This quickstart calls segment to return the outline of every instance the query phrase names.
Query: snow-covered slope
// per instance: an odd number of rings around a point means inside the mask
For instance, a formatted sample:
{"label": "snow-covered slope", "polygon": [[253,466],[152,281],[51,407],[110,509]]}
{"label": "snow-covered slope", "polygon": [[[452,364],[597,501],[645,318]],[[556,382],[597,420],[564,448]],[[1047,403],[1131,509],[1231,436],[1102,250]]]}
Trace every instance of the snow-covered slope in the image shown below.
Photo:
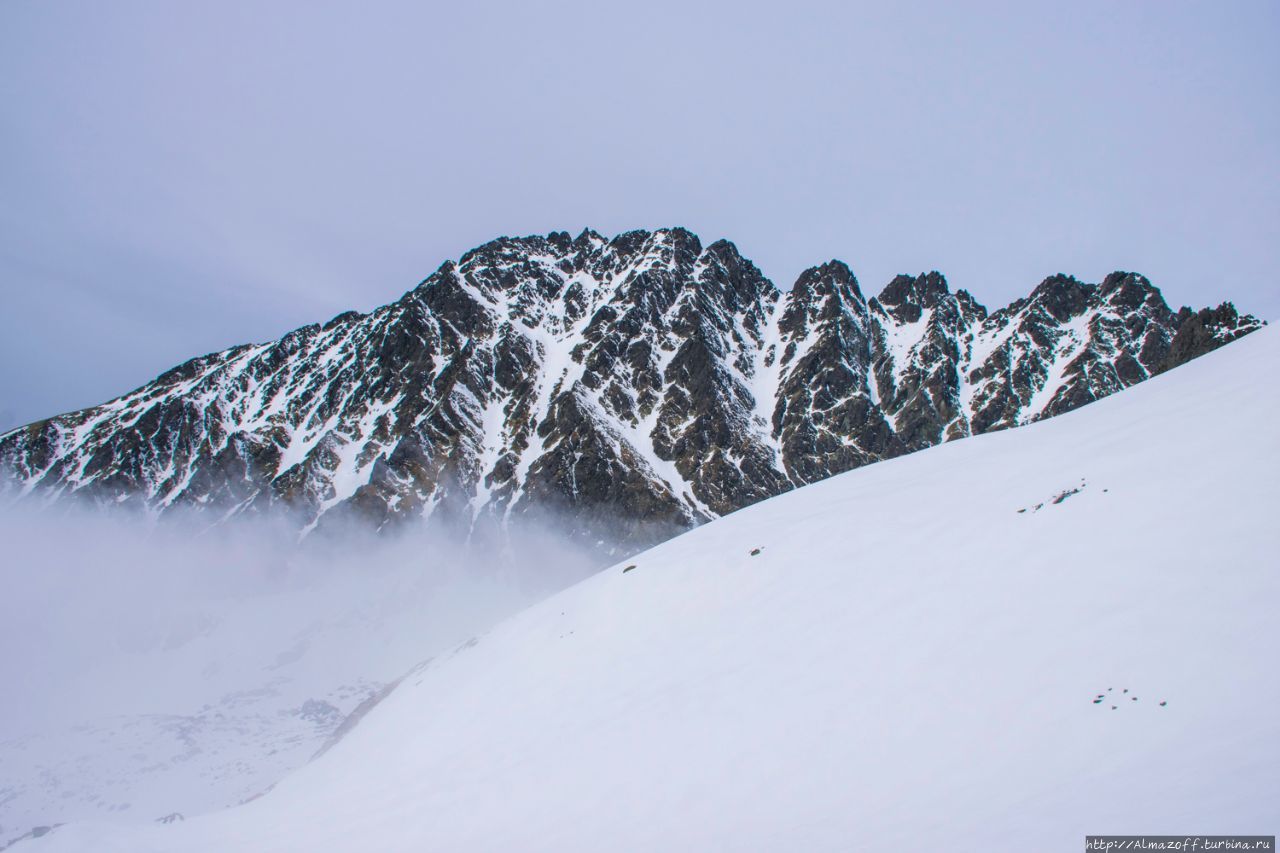
{"label": "snow-covered slope", "polygon": [[328,752],[251,804],[169,825],[67,825],[17,848],[34,851],[448,851],[1078,849],[1086,833],[1271,832],[1280,813],[1280,688],[1274,620],[1280,600],[1276,482],[1280,481],[1280,337],[1268,329],[1143,385],[1058,418],[937,447],[859,470],[762,502],[674,539],[524,611],[458,654],[422,664]]}
{"label": "snow-covered slope", "polygon": [[356,518],[375,527],[420,520],[461,531],[510,527],[511,521],[568,516],[581,539],[636,548],[796,486],[947,440],[1030,422],[1075,408],[1193,358],[1261,325],[1228,304],[1214,310],[1174,312],[1143,276],[1118,271],[1095,285],[1057,274],[1026,297],[990,315],[966,291],[952,293],[940,273],[896,277],[877,297],[866,298],[848,266],[836,260],[805,271],[784,294],[727,240],[704,246],[696,235],[678,228],[628,232],[608,240],[593,232],[498,239],[445,264],[403,298],[366,315],[350,312],[268,343],[242,346],[191,360],[130,393],[100,406],[38,422],[0,437],[0,477],[16,480],[19,493],[49,499],[68,495],[160,513],[195,510],[215,518],[284,512],[304,531]]}

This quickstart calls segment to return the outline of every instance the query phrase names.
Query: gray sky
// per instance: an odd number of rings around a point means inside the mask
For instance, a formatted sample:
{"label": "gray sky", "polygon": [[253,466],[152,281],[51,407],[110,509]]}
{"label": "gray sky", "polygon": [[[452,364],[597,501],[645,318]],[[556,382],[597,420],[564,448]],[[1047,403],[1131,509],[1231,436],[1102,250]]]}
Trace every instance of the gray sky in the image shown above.
{"label": "gray sky", "polygon": [[0,427],[114,397],[188,357],[393,300],[444,261],[496,235],[686,225],[708,240],[728,236],[783,288],[804,268],[836,256],[849,262],[870,294],[895,274],[937,268],[990,306],[1002,305],[1058,270],[1095,281],[1117,267],[1146,273],[1176,306],[1227,300],[1272,320],[1280,313],[1280,101],[1280,3],[624,3],[172,2],[5,0],[0,15]]}

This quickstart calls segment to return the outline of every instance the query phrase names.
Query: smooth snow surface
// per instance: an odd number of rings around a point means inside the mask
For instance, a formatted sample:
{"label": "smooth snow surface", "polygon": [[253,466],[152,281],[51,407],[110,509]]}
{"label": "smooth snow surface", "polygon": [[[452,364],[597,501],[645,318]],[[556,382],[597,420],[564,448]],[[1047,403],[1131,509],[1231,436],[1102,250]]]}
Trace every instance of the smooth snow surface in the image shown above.
{"label": "smooth snow surface", "polygon": [[852,472],[750,507],[659,546],[541,603],[410,676],[330,751],[247,805],[168,825],[70,824],[17,849],[36,851],[511,851],[1078,850],[1086,833],[1273,833],[1280,824],[1280,689],[1275,622],[1280,589],[1280,437],[1280,338],[1268,328],[1166,375],[1070,414],[1019,429],[956,442]]}

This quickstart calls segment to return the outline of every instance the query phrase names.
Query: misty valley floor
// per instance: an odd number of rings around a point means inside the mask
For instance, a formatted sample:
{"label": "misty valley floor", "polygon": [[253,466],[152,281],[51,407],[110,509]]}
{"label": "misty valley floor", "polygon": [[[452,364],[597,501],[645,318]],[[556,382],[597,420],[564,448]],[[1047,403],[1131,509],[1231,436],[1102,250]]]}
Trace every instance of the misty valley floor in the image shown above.
{"label": "misty valley floor", "polygon": [[0,522],[8,563],[4,570],[6,594],[0,604],[0,678],[20,700],[2,704],[0,715],[0,845],[36,827],[81,820],[147,821],[176,813],[190,815],[221,809],[260,795],[321,750],[349,716],[426,656],[457,646],[499,621],[588,573],[590,564],[582,553],[544,541],[523,543],[518,567],[488,549],[413,535],[297,549],[287,534],[237,523],[203,534],[179,523],[148,530],[134,521],[81,512],[38,514],[10,511]]}

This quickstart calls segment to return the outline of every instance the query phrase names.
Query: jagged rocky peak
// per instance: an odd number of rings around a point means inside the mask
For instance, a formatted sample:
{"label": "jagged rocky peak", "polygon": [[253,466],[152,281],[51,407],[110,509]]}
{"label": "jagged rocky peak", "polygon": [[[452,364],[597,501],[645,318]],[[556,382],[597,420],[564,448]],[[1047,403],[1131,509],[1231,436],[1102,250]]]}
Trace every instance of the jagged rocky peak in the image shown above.
{"label": "jagged rocky peak", "polygon": [[1109,304],[1128,311],[1135,311],[1145,306],[1158,311],[1168,309],[1158,289],[1153,286],[1145,276],[1131,272],[1117,271],[1107,275],[1100,286],[1100,292],[1103,299]]}
{"label": "jagged rocky peak", "polygon": [[919,321],[924,311],[935,307],[949,296],[950,292],[944,276],[935,270],[918,276],[898,275],[883,289],[876,300],[889,314],[901,323],[914,323]]}
{"label": "jagged rocky peak", "polygon": [[1093,305],[1098,286],[1082,282],[1070,275],[1058,274],[1047,278],[1033,290],[1029,300],[1031,304],[1040,307],[1059,323],[1064,323],[1082,314]]}
{"label": "jagged rocky peak", "polygon": [[861,316],[866,314],[866,303],[854,274],[844,262],[835,260],[807,269],[797,279],[790,292],[788,302],[780,321],[779,328],[793,342],[804,335],[817,324],[832,321],[843,315],[850,314]]}
{"label": "jagged rocky peak", "polygon": [[1145,277],[1120,271],[1093,285],[1062,275],[1049,277],[1024,298],[991,314],[964,290],[952,292],[940,272],[897,276],[868,301],[848,265],[836,259],[804,271],[784,294],[726,239],[705,245],[685,228],[629,231],[609,239],[591,230],[492,240],[443,265],[399,300],[367,314],[349,312],[270,341],[192,359],[119,399],[0,435],[0,466],[19,495],[51,499],[73,496],[162,514],[182,509],[228,518],[247,513],[287,513],[306,534],[351,521],[380,528],[423,521],[478,536],[552,516],[588,541],[633,548],[804,483],[946,440],[1022,424],[1085,404],[1215,348],[1260,325],[1231,307],[1173,312]]}

